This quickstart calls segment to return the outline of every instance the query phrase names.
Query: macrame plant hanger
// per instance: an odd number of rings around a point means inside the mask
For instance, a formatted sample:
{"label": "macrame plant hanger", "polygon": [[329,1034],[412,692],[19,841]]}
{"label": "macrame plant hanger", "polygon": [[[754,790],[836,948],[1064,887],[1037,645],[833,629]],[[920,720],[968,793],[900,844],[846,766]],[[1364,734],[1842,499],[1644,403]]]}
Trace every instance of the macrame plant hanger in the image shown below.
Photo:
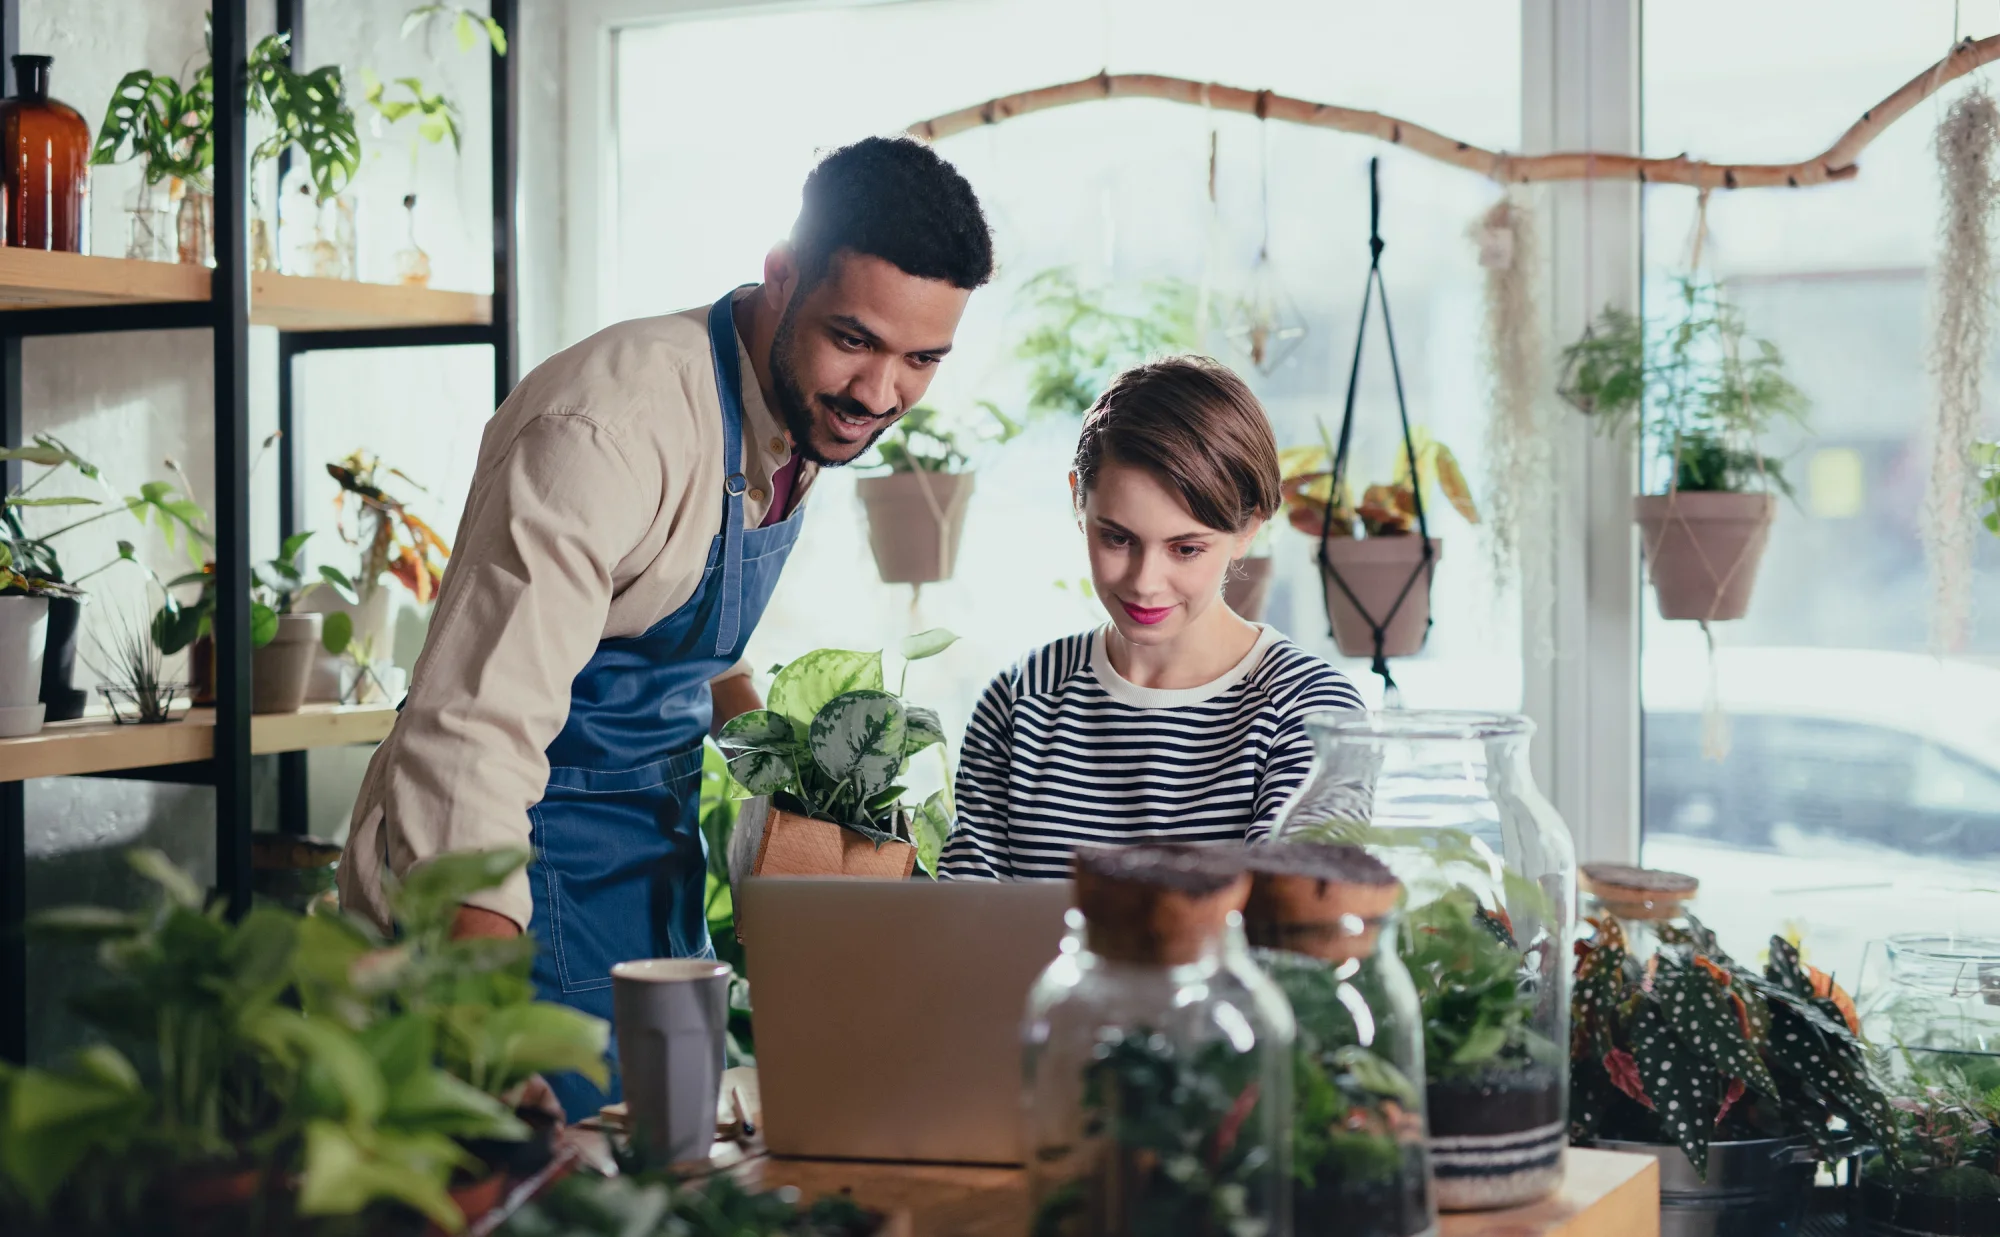
{"label": "macrame plant hanger", "polygon": [[[1364,293],[1343,413],[1324,511],[1319,549],[1320,568],[1327,580],[1340,590],[1369,627],[1373,648],[1371,671],[1383,681],[1386,707],[1400,707],[1400,691],[1391,674],[1385,650],[1388,628],[1421,581],[1428,601],[1435,555],[1429,534],[1413,436],[1380,260],[1384,247],[1380,226],[1379,158],[1369,162],[1371,263],[1364,284]],[[1328,550],[1334,515],[1344,489],[1358,394],[1358,384],[1371,300],[1378,299],[1380,304],[1420,542],[1420,558],[1385,615],[1378,617],[1370,612],[1332,562]],[[1431,626],[1427,607],[1425,640]],[[1329,632],[1333,618],[1329,604]]]}

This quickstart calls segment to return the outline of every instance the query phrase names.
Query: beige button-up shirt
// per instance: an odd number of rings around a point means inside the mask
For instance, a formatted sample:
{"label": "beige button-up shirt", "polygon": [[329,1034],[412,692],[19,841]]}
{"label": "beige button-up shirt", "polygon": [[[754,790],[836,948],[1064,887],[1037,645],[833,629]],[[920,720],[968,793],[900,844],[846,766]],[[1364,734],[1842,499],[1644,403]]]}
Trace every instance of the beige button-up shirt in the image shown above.
{"label": "beige button-up shirt", "polygon": [[[638,636],[684,604],[700,582],[711,541],[719,532],[725,492],[722,414],[703,309],[615,325],[545,361],[519,384],[488,424],[452,556],[402,715],[371,761],[357,801],[338,881],[344,905],[388,927],[382,868],[400,875],[432,856],[453,851],[529,846],[529,809],[542,798],[549,772],[545,751],[567,721],[573,681],[603,639]],[[739,343],[744,412],[745,525],[759,527],[770,502],[772,475],[791,459],[790,436],[766,405],[747,354]],[[471,901],[527,927],[533,909],[527,877],[519,872],[505,885]],[[802,502],[816,470],[802,462],[792,502]],[[741,662],[721,677],[748,672]]]}

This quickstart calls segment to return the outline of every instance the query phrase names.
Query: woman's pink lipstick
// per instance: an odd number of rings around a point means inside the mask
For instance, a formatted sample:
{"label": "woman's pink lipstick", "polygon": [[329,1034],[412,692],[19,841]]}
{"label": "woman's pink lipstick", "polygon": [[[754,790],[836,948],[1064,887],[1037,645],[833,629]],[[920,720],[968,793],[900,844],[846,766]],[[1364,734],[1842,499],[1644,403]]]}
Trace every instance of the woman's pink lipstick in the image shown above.
{"label": "woman's pink lipstick", "polygon": [[1136,621],[1144,625],[1154,625],[1164,620],[1172,611],[1174,607],[1148,608],[1138,607],[1121,599],[1121,604],[1128,615]]}

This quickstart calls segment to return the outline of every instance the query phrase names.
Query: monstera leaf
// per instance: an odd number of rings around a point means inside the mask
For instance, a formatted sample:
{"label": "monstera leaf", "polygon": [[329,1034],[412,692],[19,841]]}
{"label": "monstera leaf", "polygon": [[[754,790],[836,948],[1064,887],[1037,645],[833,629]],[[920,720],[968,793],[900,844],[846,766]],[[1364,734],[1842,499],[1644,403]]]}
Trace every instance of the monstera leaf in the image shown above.
{"label": "monstera leaf", "polygon": [[872,797],[891,786],[904,764],[908,727],[906,710],[898,698],[880,690],[853,690],[835,697],[812,719],[809,742],[814,761],[830,777],[853,788],[863,798]]}
{"label": "monstera leaf", "polygon": [[769,696],[769,709],[784,716],[800,732],[808,731],[823,708],[835,698],[849,692],[861,690],[882,691],[884,683],[880,653],[830,649],[823,649],[805,655],[784,666],[776,675]]}
{"label": "monstera leaf", "polygon": [[796,733],[792,724],[783,714],[770,710],[752,710],[730,720],[721,731],[719,745],[727,758],[731,775],[754,795],[773,795],[795,779]]}

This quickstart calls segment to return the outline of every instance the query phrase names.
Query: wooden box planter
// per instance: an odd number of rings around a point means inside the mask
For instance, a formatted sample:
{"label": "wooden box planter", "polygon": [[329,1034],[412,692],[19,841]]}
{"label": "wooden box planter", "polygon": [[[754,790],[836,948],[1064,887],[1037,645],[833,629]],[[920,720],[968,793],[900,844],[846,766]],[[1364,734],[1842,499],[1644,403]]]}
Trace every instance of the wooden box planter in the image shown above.
{"label": "wooden box planter", "polygon": [[772,807],[766,815],[751,870],[753,876],[839,876],[876,879],[908,879],[916,862],[916,848],[908,842],[894,841],[879,845],[858,833],[826,821]]}
{"label": "wooden box planter", "polygon": [[[1343,656],[1366,659],[1375,656],[1373,633],[1356,600],[1378,621],[1386,621],[1383,656],[1406,657],[1421,651],[1428,633],[1430,614],[1430,580],[1443,553],[1440,539],[1430,538],[1431,563],[1419,573],[1423,541],[1414,535],[1329,539],[1325,543],[1326,562],[1320,564],[1327,609],[1337,647]],[[1346,590],[1332,577],[1328,564],[1338,571]]]}
{"label": "wooden box planter", "polygon": [[870,544],[882,582],[920,584],[948,580],[953,573],[967,510],[975,485],[975,473],[912,472],[860,478],[856,488],[867,514]]}
{"label": "wooden box planter", "polygon": [[1765,493],[1679,492],[1669,495],[1640,496],[1634,499],[1634,515],[1642,531],[1647,564],[1662,618],[1673,620],[1729,621],[1742,618],[1747,610],[1776,509],[1776,496]]}

